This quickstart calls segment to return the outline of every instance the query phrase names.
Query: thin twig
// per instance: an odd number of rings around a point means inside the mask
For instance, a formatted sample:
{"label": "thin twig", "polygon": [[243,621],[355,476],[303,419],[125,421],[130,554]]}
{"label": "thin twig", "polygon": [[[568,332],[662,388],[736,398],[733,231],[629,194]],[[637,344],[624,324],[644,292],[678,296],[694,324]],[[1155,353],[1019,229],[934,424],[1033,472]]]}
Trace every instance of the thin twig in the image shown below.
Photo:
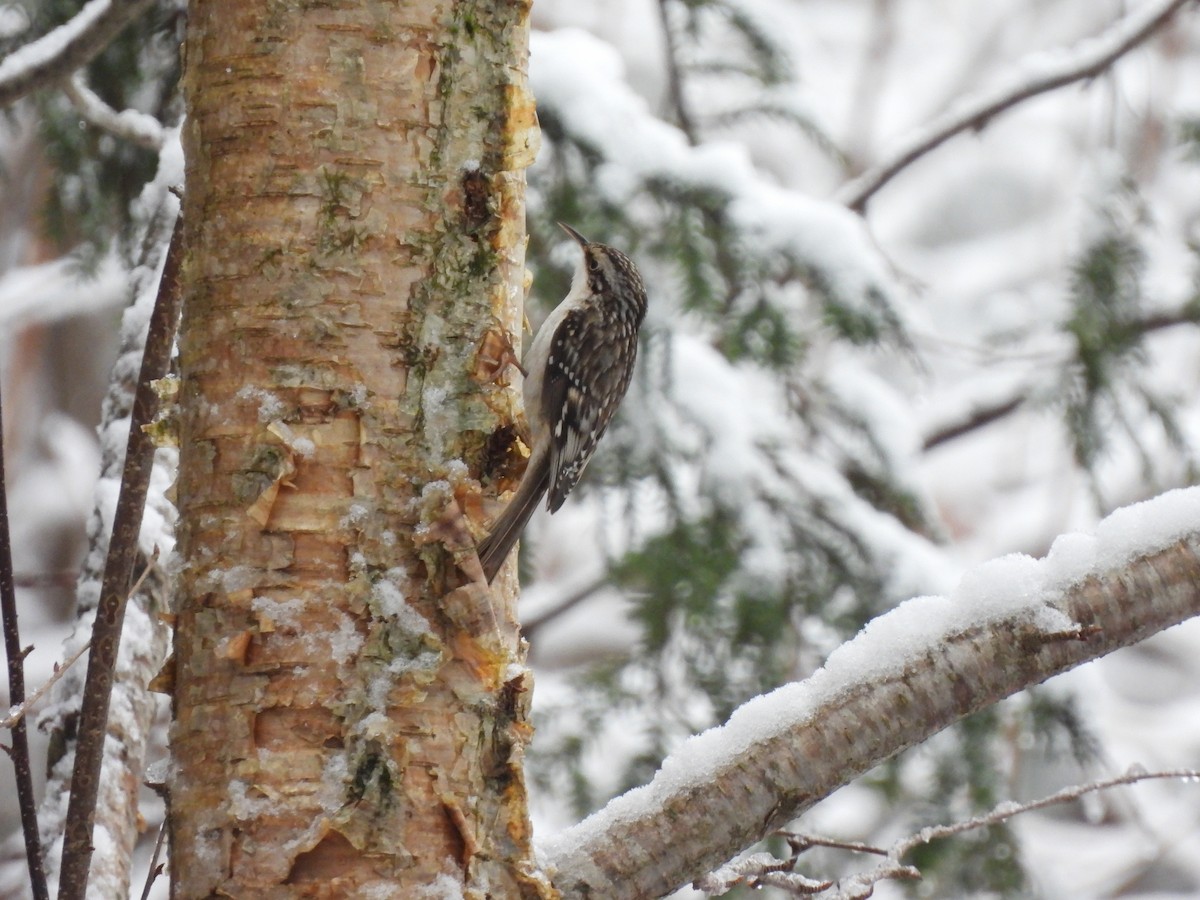
{"label": "thin twig", "polygon": [[592,596],[610,583],[610,579],[606,575],[591,582],[569,595],[552,607],[531,618],[522,625],[522,633],[526,639],[531,641],[534,633],[554,619],[564,614]]}
{"label": "thin twig", "polygon": [[658,7],[664,42],[664,53],[667,72],[668,89],[678,126],[687,138],[689,144],[695,146],[698,142],[695,126],[686,99],[681,68],[678,57],[679,49],[671,23],[668,7],[669,0],[658,0]]}
{"label": "thin twig", "polygon": [[868,17],[868,34],[864,54],[851,96],[849,122],[849,136],[845,145],[848,149],[847,155],[856,162],[867,153],[873,138],[872,127],[877,121],[876,113],[885,83],[885,70],[890,63],[895,36],[895,24],[891,0],[874,0]]}
{"label": "thin twig", "polygon": [[1084,41],[1075,50],[1048,64],[1038,62],[1035,75],[1022,74],[1022,70],[1034,69],[1034,64],[1017,65],[1018,77],[999,87],[965,99],[949,112],[922,129],[894,152],[889,158],[843,186],[836,198],[854,211],[863,212],[870,198],[899,172],[952,137],[964,131],[981,129],[997,115],[1030,98],[1076,82],[1097,77],[1123,55],[1143,42],[1166,23],[1188,0],[1159,0],[1138,7],[1136,11],[1118,21],[1098,37]]}
{"label": "thin twig", "polygon": [[[989,403],[982,404],[968,412],[959,420],[939,425],[936,430],[926,435],[922,442],[922,451],[926,452],[997,421],[1025,407],[1031,396],[1027,389],[1009,397]],[[1200,311],[1188,304],[1178,309],[1151,314],[1123,325],[1121,329],[1129,335],[1144,335],[1182,325],[1195,325],[1200,323]]]}
{"label": "thin twig", "polygon": [[940,445],[972,432],[1007,416],[1023,406],[1028,399],[1028,395],[1021,394],[990,405],[977,408],[969,412],[967,416],[959,421],[944,425],[935,432],[926,436],[922,444],[922,451],[929,451]]}
{"label": "thin twig", "polygon": [[166,376],[180,309],[180,264],[182,260],[182,219],[176,221],[149,325],[133,408],[120,490],[93,630],[92,645],[78,727],[78,736],[66,822],[60,881],[59,900],[84,900],[92,853],[92,836],[115,665],[140,530],[155,449],[151,436],[141,427],[152,423],[159,401],[152,382]]}
{"label": "thin twig", "polygon": [[102,51],[124,27],[153,4],[154,0],[91,0],[72,19],[45,35],[7,55],[0,64],[0,107],[7,106],[33,91],[55,85],[71,73],[83,67]]}
{"label": "thin twig", "polygon": [[148,900],[152,886],[159,873],[158,868],[158,861],[165,840],[166,832],[166,822],[164,821],[160,827],[158,834],[141,896],[141,900]]}
{"label": "thin twig", "polygon": [[16,587],[30,589],[49,588],[53,587],[62,588],[73,588],[78,578],[78,573],[74,571],[64,570],[63,571],[44,573],[14,573],[14,583]]}
{"label": "thin twig", "polygon": [[[53,686],[91,647],[91,638],[60,665],[56,666],[55,671],[49,679],[22,703],[15,706],[7,717],[0,720],[0,727],[11,728],[19,719],[28,715],[42,698]],[[156,547],[144,570],[128,593],[127,600],[138,593],[158,558],[158,548]]]}
{"label": "thin twig", "polygon": [[[2,617],[10,702],[18,705],[25,701],[24,660],[27,651],[21,645],[17,617],[3,456],[3,419],[0,411],[0,613]],[[27,724],[23,718],[11,725],[12,739],[11,757],[14,765],[17,796],[32,891],[35,900],[48,900],[49,895],[42,859],[28,739]]]}
{"label": "thin twig", "polygon": [[22,702],[15,705],[8,716],[0,721],[0,727],[11,728],[28,714],[61,677],[76,663],[91,646],[90,638],[74,653],[55,669],[51,677],[38,689]]}
{"label": "thin twig", "polygon": [[149,150],[160,151],[164,142],[164,130],[160,122],[152,116],[132,109],[118,111],[110,106],[85,83],[83,72],[77,72],[63,82],[63,89],[75,108],[88,124]]}
{"label": "thin twig", "polygon": [[[774,834],[787,840],[791,854],[786,860],[768,853],[757,853],[730,862],[695,882],[696,887],[711,893],[724,893],[737,886],[757,887],[776,886],[795,896],[821,895],[830,900],[870,897],[879,881],[900,879],[917,880],[922,876],[918,868],[901,862],[916,847],[973,830],[994,826],[1021,814],[1076,800],[1088,794],[1153,779],[1200,780],[1200,770],[1175,770],[1148,772],[1139,768],[1132,768],[1122,776],[1069,787],[1049,796],[1025,803],[1005,802],[983,815],[948,825],[932,826],[898,840],[886,850],[867,844],[835,840],[787,831],[779,831]],[[793,871],[803,853],[814,846],[818,846],[881,855],[886,858],[873,868],[832,882],[814,880]]]}
{"label": "thin twig", "polygon": [[889,851],[880,847],[860,842],[846,841],[796,833],[780,830],[774,834],[785,839],[795,857],[814,847],[820,847],[886,856]]}
{"label": "thin twig", "polygon": [[953,824],[927,827],[896,844],[891,854],[894,859],[898,860],[918,846],[973,830],[999,824],[1020,814],[1036,811],[1050,806],[1074,801],[1086,795],[1148,780],[1167,780],[1200,781],[1200,770],[1186,769],[1149,772],[1139,768],[1133,768],[1122,775],[1107,779],[1069,787],[1037,800],[1024,803],[1008,803],[999,805],[987,814]]}

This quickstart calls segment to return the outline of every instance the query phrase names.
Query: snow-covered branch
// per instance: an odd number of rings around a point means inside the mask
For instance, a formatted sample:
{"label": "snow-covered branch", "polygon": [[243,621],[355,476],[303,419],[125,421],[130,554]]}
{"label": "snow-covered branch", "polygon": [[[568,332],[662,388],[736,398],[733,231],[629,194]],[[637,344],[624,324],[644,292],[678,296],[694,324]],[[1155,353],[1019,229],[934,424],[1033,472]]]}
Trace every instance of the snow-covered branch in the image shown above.
{"label": "snow-covered branch", "polygon": [[161,151],[164,141],[164,128],[153,116],[131,109],[118,111],[112,108],[87,85],[81,72],[77,72],[64,82],[63,87],[66,94],[86,122],[95,127],[150,150]]}
{"label": "snow-covered branch", "polygon": [[888,158],[842,187],[836,198],[852,209],[862,212],[871,197],[899,172],[952,137],[964,131],[981,129],[995,116],[1031,97],[1098,76],[1123,55],[1143,42],[1171,18],[1188,0],[1159,0],[1142,5],[1098,36],[1082,42],[1071,51],[1052,55],[1041,53],[1018,64],[1015,72],[1009,79],[993,88],[962,99],[949,111],[900,143]]}
{"label": "snow-covered branch", "polygon": [[36,90],[53,85],[83,66],[100,53],[127,24],[151,6],[154,0],[90,0],[76,16],[54,30],[8,55],[0,63],[0,107],[8,105]]}
{"label": "snow-covered branch", "polygon": [[977,567],[965,576],[953,596],[917,598],[870,622],[856,638],[838,649],[815,676],[744,704],[724,726],[693,738],[665,761],[652,782],[623,796],[542,847],[562,897],[658,897],[705,874],[862,773],[973,712],[1072,667],[1138,641],[1200,612],[1200,488],[1172,492],[1113,513],[1090,535],[1060,536],[1044,560],[1015,554]]}

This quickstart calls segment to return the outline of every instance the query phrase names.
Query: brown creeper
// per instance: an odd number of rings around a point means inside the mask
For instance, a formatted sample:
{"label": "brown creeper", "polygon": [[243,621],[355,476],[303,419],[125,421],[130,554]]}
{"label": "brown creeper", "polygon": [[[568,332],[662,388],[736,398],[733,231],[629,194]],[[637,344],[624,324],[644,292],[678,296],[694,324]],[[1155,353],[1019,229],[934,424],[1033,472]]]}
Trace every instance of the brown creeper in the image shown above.
{"label": "brown creeper", "polygon": [[532,452],[518,491],[493,525],[491,532],[477,547],[486,580],[491,583],[544,493],[549,511],[556,512],[577,483],[630,384],[637,352],[638,332],[646,312],[647,299],[642,280],[632,260],[616,249],[589,241],[569,226],[561,225],[583,250],[569,294],[540,327],[525,357],[524,403],[532,441]]}

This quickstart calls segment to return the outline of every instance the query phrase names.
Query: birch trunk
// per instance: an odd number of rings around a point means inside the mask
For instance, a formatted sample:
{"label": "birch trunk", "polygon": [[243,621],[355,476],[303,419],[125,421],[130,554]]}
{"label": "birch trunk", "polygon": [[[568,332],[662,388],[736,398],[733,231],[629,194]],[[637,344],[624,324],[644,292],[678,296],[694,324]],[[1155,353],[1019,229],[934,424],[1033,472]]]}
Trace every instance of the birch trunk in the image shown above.
{"label": "birch trunk", "polygon": [[529,680],[509,592],[490,592],[462,574],[478,571],[468,519],[479,525],[479,482],[514,458],[511,429],[498,427],[514,410],[498,348],[504,333],[519,334],[524,273],[523,172],[535,153],[536,121],[525,83],[529,2],[273,3],[192,2],[186,43],[187,155],[185,309],[181,335],[180,573],[170,826],[174,896],[415,896],[418,886],[462,883],[467,896],[540,897],[552,894],[532,863],[521,758],[526,739]]}

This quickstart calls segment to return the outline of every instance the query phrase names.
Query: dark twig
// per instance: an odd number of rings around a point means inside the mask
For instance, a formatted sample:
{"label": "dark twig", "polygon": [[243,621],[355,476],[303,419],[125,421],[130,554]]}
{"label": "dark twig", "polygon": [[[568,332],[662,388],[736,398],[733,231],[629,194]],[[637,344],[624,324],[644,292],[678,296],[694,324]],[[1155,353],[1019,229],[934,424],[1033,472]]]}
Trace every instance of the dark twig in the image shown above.
{"label": "dark twig", "polygon": [[891,157],[844,185],[837,198],[853,210],[863,213],[870,198],[899,172],[952,137],[964,131],[982,129],[996,116],[1030,98],[1079,81],[1089,80],[1100,75],[1122,56],[1143,42],[1166,23],[1189,0],[1160,0],[1155,4],[1148,4],[1118,21],[1099,37],[1086,41],[1075,51],[1048,65],[1039,66],[1040,75],[1023,76],[998,88],[967,99],[898,148]]}
{"label": "dark twig", "polygon": [[[53,686],[91,647],[90,638],[60,665],[56,664],[54,673],[43,685],[36,690],[22,703],[13,705],[8,716],[0,720],[0,727],[10,727],[21,718],[27,716],[40,700]],[[157,546],[146,566],[128,593],[127,600],[137,594],[159,558]]]}
{"label": "dark twig", "polygon": [[78,572],[65,570],[56,572],[40,573],[15,573],[13,577],[16,587],[31,589],[56,588],[73,589],[78,578]]}
{"label": "dark twig", "polygon": [[[1029,393],[1022,393],[975,408],[958,421],[945,424],[926,436],[922,443],[922,451],[928,451],[997,421],[1024,407],[1030,398]],[[1143,335],[1181,325],[1194,325],[1200,323],[1200,310],[1189,304],[1177,310],[1159,312],[1128,323],[1123,327],[1129,335]]]}
{"label": "dark twig", "polygon": [[[25,698],[24,659],[27,652],[21,645],[17,618],[3,456],[3,419],[0,411],[0,612],[2,616],[10,701],[14,706],[23,703]],[[48,900],[49,894],[42,860],[26,722],[23,717],[11,726],[12,738],[11,757],[14,765],[17,796],[32,891],[35,900]]]}
{"label": "dark twig", "polygon": [[82,704],[66,825],[60,880],[59,900],[84,900],[92,853],[92,833],[116,658],[134,564],[138,553],[138,540],[155,450],[152,438],[141,427],[151,423],[159,405],[152,382],[166,376],[180,309],[179,269],[182,257],[182,220],[177,220],[170,243],[154,309],[150,320],[132,413],[121,485],[93,629],[92,642]]}
{"label": "dark twig", "polygon": [[47,681],[22,702],[13,704],[10,713],[0,721],[0,727],[12,728],[30,712],[40,700],[53,686],[90,648],[91,644],[90,639],[80,647],[60,665],[56,665],[55,671]]}
{"label": "dark twig", "polygon": [[164,844],[166,833],[166,821],[160,827],[158,834],[141,896],[141,900],[148,900],[153,883],[161,872],[161,868],[158,862]]}
{"label": "dark twig", "polygon": [[55,85],[71,73],[84,66],[102,51],[124,27],[153,4],[154,0],[92,0],[72,19],[40,38],[9,54],[0,64],[0,107],[6,106],[36,90]]}
{"label": "dark twig", "polygon": [[657,0],[664,41],[668,88],[677,124],[686,137],[690,145],[696,145],[698,141],[695,127],[686,98],[681,69],[678,57],[679,49],[675,34],[671,24],[668,6],[669,0]]}
{"label": "dark twig", "polygon": [[533,634],[553,620],[566,613],[594,595],[603,588],[611,583],[606,575],[589,583],[572,593],[568,595],[552,607],[531,618],[522,624],[522,633],[524,637],[532,642]]}
{"label": "dark twig", "polygon": [[[1122,776],[1073,786],[1028,803],[1006,802],[984,814],[948,825],[930,826],[898,839],[888,849],[857,842],[842,841],[778,830],[774,835],[786,839],[790,852],[786,859],[767,853],[757,853],[734,860],[696,881],[695,886],[710,893],[725,893],[738,886],[752,887],[775,886],[794,896],[820,895],[828,900],[862,900],[872,895],[877,884],[886,880],[919,880],[922,874],[916,867],[902,862],[903,858],[919,846],[979,829],[998,825],[1018,815],[1073,801],[1089,794],[1152,779],[1176,779],[1194,782],[1200,774],[1195,770],[1177,770],[1148,772],[1136,766]],[[885,858],[871,869],[833,881],[817,881],[795,872],[801,856],[811,847],[824,847],[877,855]]]}
{"label": "dark twig", "polygon": [[1028,399],[1027,395],[1019,395],[991,405],[974,409],[964,419],[944,426],[924,439],[922,449],[928,451],[1007,416],[1021,407]]}

